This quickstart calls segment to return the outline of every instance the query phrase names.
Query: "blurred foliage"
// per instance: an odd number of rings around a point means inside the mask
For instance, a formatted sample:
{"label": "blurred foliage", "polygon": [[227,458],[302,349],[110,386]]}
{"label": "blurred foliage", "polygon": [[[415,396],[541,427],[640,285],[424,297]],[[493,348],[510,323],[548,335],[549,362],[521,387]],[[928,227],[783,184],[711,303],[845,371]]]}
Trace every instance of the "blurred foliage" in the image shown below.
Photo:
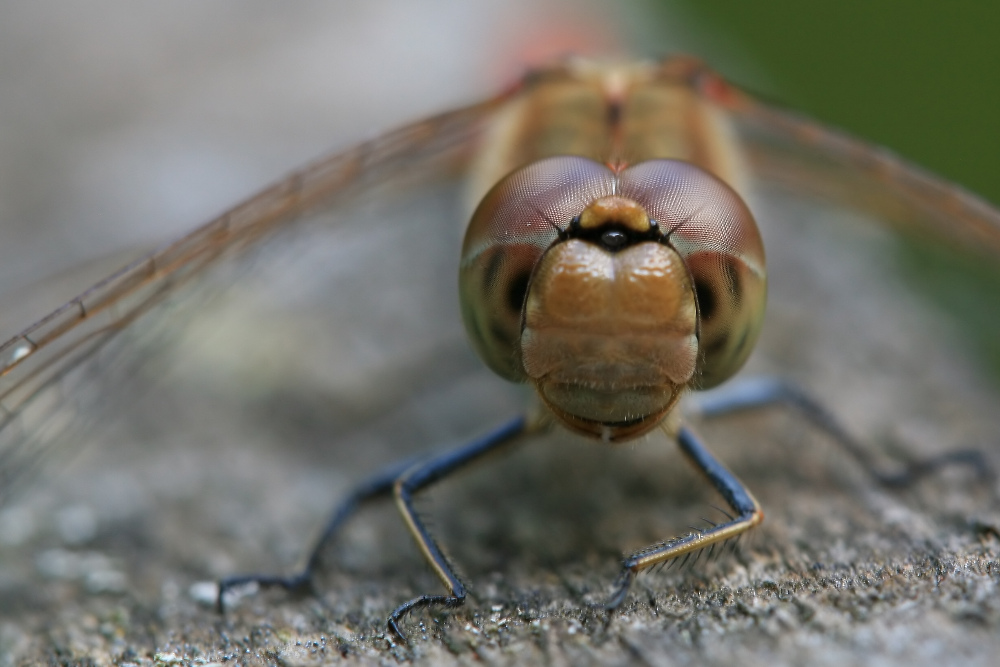
{"label": "blurred foliage", "polygon": [[812,116],[888,147],[1000,204],[1000,52],[996,37],[1000,29],[1000,3],[964,0],[942,3],[926,1],[844,0],[833,3],[805,3],[793,0],[746,2],[739,0],[688,0],[680,6],[723,39],[747,54],[771,77],[782,101]]}
{"label": "blurred foliage", "polygon": [[[885,147],[971,190],[1000,205],[1000,52],[996,37],[1000,29],[1000,3],[966,0],[948,2],[873,0],[841,0],[837,2],[810,3],[799,0],[678,0],[662,3],[665,10],[678,9],[704,28],[705,43],[689,45],[715,64],[715,51],[720,51],[717,66],[738,82],[766,90],[782,103]],[[901,244],[900,265],[906,275],[942,310],[954,317],[1000,381],[1000,258],[973,258],[918,240]],[[740,53],[755,61],[750,67],[738,62]],[[755,68],[764,74],[761,81],[752,80]],[[750,71],[750,81],[741,81],[740,73]]]}
{"label": "blurred foliage", "polygon": [[900,265],[905,274],[921,292],[958,321],[967,339],[975,345],[982,360],[996,381],[1000,381],[1000,271],[997,259],[961,254],[951,247],[928,242],[926,238],[913,238],[901,245]]}

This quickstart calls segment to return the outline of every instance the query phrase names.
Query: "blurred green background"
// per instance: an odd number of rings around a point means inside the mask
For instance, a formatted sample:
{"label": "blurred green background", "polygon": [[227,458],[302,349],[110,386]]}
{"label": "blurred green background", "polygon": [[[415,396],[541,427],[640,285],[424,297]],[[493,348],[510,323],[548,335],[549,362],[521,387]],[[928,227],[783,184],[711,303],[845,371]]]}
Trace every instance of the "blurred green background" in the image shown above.
{"label": "blurred green background", "polygon": [[[684,47],[706,55],[730,78],[817,119],[890,149],[1000,205],[1000,3],[983,0],[928,1],[842,0],[835,2],[708,0],[660,1],[667,21],[667,11],[679,11],[703,31]],[[923,241],[905,244],[899,257],[902,269],[938,307],[956,319],[998,382],[1000,373],[1000,258],[979,259],[956,254]]]}
{"label": "blurred green background", "polygon": [[[773,89],[765,91],[799,110],[865,138],[887,145],[906,157],[960,183],[996,203],[1000,203],[1000,3],[981,0],[926,1],[842,0],[835,2],[708,0],[688,0],[675,4],[726,41],[750,55],[773,82]],[[722,63],[736,68],[739,63]]]}

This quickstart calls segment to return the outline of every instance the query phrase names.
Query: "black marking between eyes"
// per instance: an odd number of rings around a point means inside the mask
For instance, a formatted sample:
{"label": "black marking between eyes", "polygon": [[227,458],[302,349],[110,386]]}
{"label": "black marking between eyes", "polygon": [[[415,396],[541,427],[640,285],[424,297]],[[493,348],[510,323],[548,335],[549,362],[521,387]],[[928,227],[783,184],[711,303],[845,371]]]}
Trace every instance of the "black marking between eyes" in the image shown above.
{"label": "black marking between eyes", "polygon": [[595,228],[583,229],[580,225],[580,216],[576,216],[571,221],[569,226],[560,237],[560,241],[571,238],[593,243],[610,252],[617,252],[642,242],[653,241],[667,244],[667,239],[662,234],[655,220],[650,220],[650,228],[643,232],[637,232],[632,229],[611,220]]}

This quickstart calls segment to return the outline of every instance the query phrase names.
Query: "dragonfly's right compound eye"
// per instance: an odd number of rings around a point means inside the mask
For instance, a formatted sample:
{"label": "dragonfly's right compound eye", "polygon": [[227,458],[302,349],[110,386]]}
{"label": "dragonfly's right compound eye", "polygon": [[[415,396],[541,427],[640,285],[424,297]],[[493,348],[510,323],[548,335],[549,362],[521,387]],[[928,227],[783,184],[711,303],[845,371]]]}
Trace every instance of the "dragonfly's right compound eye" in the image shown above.
{"label": "dragonfly's right compound eye", "polygon": [[577,157],[556,157],[535,162],[508,175],[489,191],[475,211],[465,235],[460,273],[460,294],[463,319],[474,347],[491,369],[506,379],[519,382],[527,380],[522,364],[520,343],[524,300],[534,270],[544,252],[593,200],[613,194],[614,176],[606,167],[588,159]]}

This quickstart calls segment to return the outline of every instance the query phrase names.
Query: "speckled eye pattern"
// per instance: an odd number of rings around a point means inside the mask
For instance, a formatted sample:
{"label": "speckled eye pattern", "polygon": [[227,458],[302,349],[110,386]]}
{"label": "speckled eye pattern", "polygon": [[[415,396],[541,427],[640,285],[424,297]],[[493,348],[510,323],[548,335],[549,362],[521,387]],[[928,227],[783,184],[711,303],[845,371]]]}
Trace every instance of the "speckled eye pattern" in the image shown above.
{"label": "speckled eye pattern", "polygon": [[717,385],[737,371],[752,350],[761,326],[766,296],[765,260],[762,242],[752,215],[735,191],[697,166],[674,160],[651,160],[615,172],[607,166],[583,157],[554,157],[532,163],[509,174],[488,192],[472,217],[465,236],[460,274],[460,297],[464,321],[474,347],[493,371],[512,381],[524,381],[519,345],[523,304],[533,270],[543,254],[586,206],[602,196],[620,195],[637,201],[658,224],[667,242],[680,253],[693,279],[699,306],[699,363],[692,384],[699,389]]}

